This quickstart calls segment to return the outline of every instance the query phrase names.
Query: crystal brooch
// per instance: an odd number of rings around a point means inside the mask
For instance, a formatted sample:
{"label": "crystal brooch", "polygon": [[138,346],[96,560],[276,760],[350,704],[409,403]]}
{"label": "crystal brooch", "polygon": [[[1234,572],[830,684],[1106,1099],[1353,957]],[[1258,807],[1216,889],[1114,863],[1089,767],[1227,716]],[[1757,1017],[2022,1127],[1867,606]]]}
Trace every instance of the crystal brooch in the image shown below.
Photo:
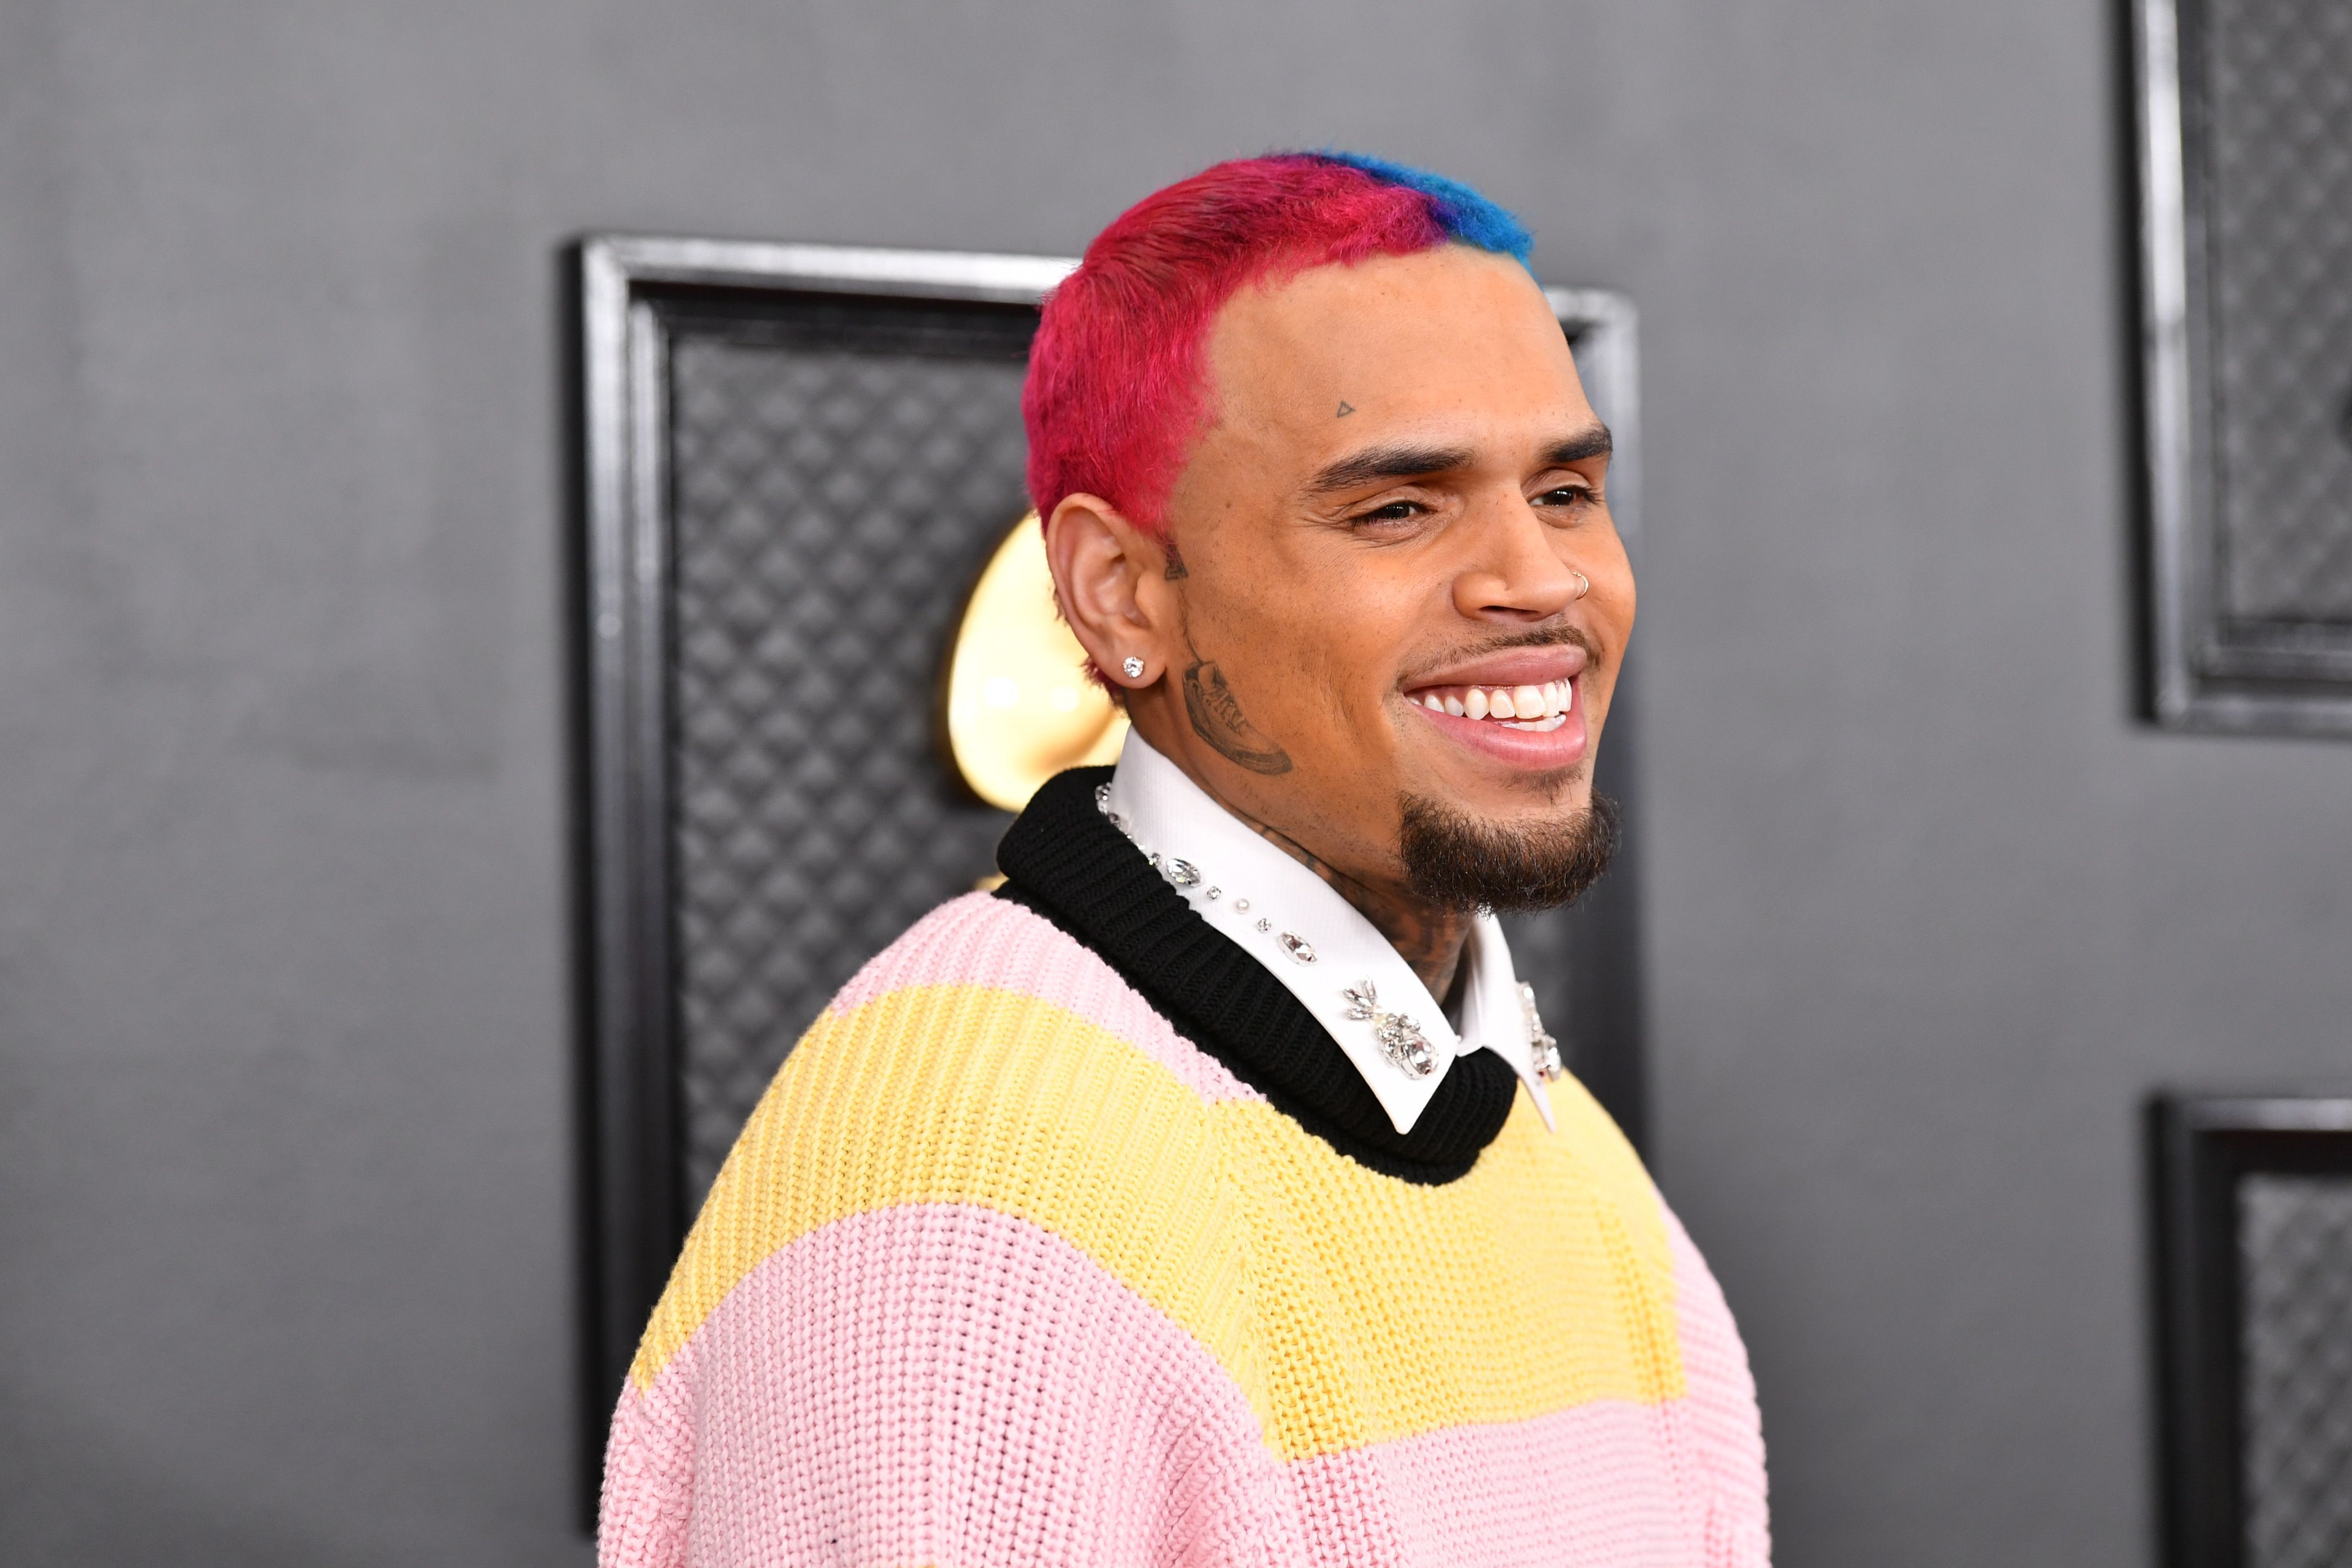
{"label": "crystal brooch", "polygon": [[1534,989],[1530,984],[1522,982],[1518,987],[1524,1017],[1529,1040],[1531,1058],[1536,1071],[1546,1081],[1557,1080],[1566,1070],[1562,1053],[1558,1041],[1544,1028],[1538,1011]]}
{"label": "crystal brooch", "polygon": [[1410,1016],[1388,1012],[1380,1006],[1373,981],[1366,979],[1343,991],[1349,1005],[1347,1016],[1352,1020],[1371,1023],[1376,1042],[1388,1060],[1412,1078],[1425,1078],[1435,1068],[1435,1053],[1416,1021]]}

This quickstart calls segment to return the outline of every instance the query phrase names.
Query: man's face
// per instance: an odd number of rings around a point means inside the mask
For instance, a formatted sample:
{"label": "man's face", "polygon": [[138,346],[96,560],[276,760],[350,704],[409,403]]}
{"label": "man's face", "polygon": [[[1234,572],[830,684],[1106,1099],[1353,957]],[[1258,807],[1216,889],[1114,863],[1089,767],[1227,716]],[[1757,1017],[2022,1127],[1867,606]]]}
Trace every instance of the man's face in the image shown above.
{"label": "man's face", "polygon": [[1561,329],[1528,274],[1509,258],[1449,245],[1417,255],[1312,269],[1273,289],[1245,289],[1220,314],[1209,341],[1216,420],[1195,447],[1168,506],[1179,624],[1164,650],[1170,678],[1134,714],[1144,733],[1230,804],[1348,875],[1376,885],[1403,882],[1404,802],[1417,801],[1475,828],[1516,837],[1558,830],[1591,805],[1591,763],[1636,605],[1632,573],[1605,502],[1608,437],[1589,406]]}

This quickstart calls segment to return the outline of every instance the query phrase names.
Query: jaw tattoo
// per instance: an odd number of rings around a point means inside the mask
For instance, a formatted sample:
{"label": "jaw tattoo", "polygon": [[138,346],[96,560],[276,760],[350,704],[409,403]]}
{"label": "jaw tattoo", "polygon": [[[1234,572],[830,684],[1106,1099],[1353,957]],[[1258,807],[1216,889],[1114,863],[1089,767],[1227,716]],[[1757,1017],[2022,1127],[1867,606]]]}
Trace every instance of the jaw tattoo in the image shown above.
{"label": "jaw tattoo", "polygon": [[1275,776],[1291,771],[1294,765],[1286,750],[1250,723],[1216,664],[1202,661],[1194,648],[1194,660],[1183,674],[1183,689],[1187,711],[1193,731],[1226,759],[1255,773]]}

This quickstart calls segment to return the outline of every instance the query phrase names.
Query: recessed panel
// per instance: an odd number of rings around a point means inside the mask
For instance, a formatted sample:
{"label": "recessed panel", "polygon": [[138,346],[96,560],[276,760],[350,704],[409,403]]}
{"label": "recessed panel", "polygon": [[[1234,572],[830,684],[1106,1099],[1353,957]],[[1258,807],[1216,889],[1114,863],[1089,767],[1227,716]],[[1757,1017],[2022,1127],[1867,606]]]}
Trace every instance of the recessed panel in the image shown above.
{"label": "recessed panel", "polygon": [[955,319],[861,321],[836,309],[821,323],[783,312],[751,330],[680,330],[672,341],[671,441],[675,576],[676,898],[686,1202],[695,1207],[786,1051],[856,969],[929,910],[993,870],[993,847],[1011,817],[971,796],[941,759],[937,698],[949,636],[981,565],[1025,504],[1020,395],[1025,342]]}
{"label": "recessed panel", "polygon": [[2352,1560],[2352,1177],[2252,1173],[2240,1180],[2239,1195],[2246,1559],[2250,1568],[2341,1568]]}

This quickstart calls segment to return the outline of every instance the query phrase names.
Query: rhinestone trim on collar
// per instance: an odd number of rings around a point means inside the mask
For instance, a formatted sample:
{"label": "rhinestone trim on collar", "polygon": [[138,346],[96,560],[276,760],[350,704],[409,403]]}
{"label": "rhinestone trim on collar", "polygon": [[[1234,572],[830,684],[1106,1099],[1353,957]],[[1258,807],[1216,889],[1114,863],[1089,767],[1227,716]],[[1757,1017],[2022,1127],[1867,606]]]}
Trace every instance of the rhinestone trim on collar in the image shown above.
{"label": "rhinestone trim on collar", "polygon": [[1342,992],[1349,1004],[1347,1016],[1353,1020],[1371,1023],[1376,1043],[1388,1061],[1414,1079],[1427,1078],[1437,1063],[1434,1051],[1417,1022],[1412,1016],[1389,1012],[1379,1005],[1375,984],[1370,979],[1364,979]]}
{"label": "rhinestone trim on collar", "polygon": [[[1152,868],[1175,889],[1187,891],[1200,886],[1204,879],[1199,868],[1187,860],[1146,850],[1148,860]],[[1287,931],[1276,935],[1277,946],[1299,964],[1314,964],[1318,958],[1311,942]],[[1135,843],[1135,836],[1125,818],[1110,807],[1110,784],[1098,784],[1093,795],[1097,808],[1112,826]],[[1253,927],[1261,935],[1274,932],[1271,918],[1259,917]],[[1221,886],[1210,886],[1204,889],[1204,899],[1214,901],[1224,895]],[[1251,910],[1251,900],[1239,896],[1231,906],[1238,913]]]}
{"label": "rhinestone trim on collar", "polygon": [[1563,1055],[1558,1041],[1543,1027],[1538,1010],[1535,992],[1531,983],[1520,982],[1518,987],[1523,1014],[1527,1026],[1534,1070],[1547,1082],[1555,1081],[1566,1072]]}

